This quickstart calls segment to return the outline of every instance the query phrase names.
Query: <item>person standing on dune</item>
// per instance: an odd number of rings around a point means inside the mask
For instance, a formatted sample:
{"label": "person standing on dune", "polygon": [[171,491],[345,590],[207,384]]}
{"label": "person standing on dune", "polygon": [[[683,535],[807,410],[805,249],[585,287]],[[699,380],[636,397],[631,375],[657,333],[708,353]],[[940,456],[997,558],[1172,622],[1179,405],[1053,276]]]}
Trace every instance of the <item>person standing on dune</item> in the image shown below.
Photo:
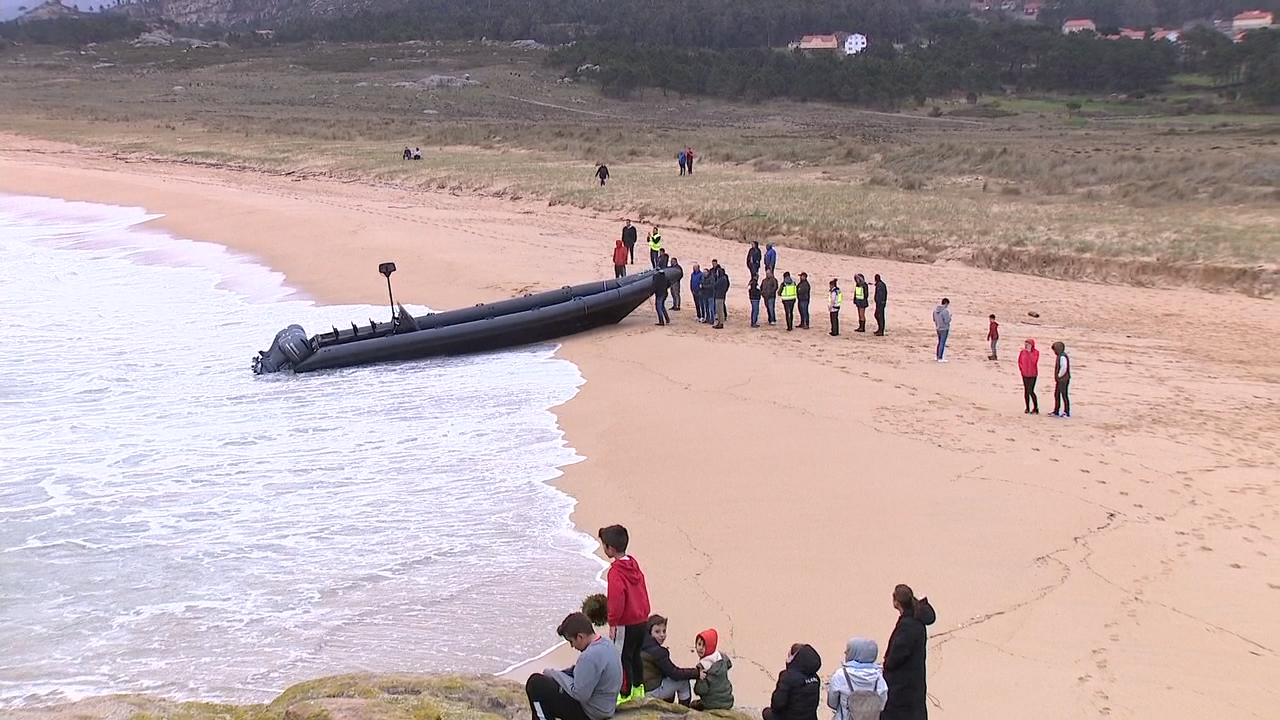
{"label": "person standing on dune", "polygon": [[857,273],[854,279],[854,302],[858,316],[858,326],[855,331],[861,333],[866,331],[866,310],[869,305],[869,287],[863,274]]}
{"label": "person standing on dune", "polygon": [[794,311],[797,300],[797,286],[789,272],[784,272],[782,283],[779,293],[782,301],[786,323],[786,331],[792,331],[794,326]]}
{"label": "person standing on dune", "polygon": [[799,281],[797,284],[797,305],[799,312],[800,322],[799,327],[802,329],[810,329],[810,313],[811,287],[808,278],[807,273],[801,272],[799,276]]}
{"label": "person standing on dune", "polygon": [[1064,343],[1060,341],[1053,343],[1051,347],[1056,356],[1055,365],[1054,411],[1050,415],[1054,417],[1070,418],[1070,412],[1069,387],[1071,379],[1071,362],[1066,352]]}
{"label": "person standing on dune", "polygon": [[760,284],[760,289],[766,312],[767,320],[769,325],[775,325],[777,320],[776,315],[776,299],[779,288],[779,283],[775,277],[772,269],[766,269],[764,278]]}
{"label": "person standing on dune", "polygon": [[662,236],[659,230],[658,226],[654,225],[651,230],[648,236],[647,241],[651,262],[651,267],[656,270],[658,266],[658,258],[663,248],[662,241]]}
{"label": "person standing on dune", "polygon": [[761,266],[762,258],[762,254],[758,242],[753,241],[748,251],[746,258],[746,264],[751,278],[757,278]]}
{"label": "person standing on dune", "polygon": [[910,586],[900,584],[895,587],[893,594],[893,606],[900,614],[887,646],[882,672],[888,688],[886,703],[879,720],[925,720],[927,716],[927,685],[926,680],[927,626],[935,623],[936,615],[927,598],[916,599]]}
{"label": "person standing on dune", "polygon": [[[679,282],[671,283],[671,291],[672,303],[671,310],[678,311],[681,309],[681,296]],[[668,267],[680,270],[682,275],[683,272],[677,258],[671,257]]]}
{"label": "person standing on dune", "polygon": [[723,324],[727,316],[727,296],[731,285],[729,277],[725,269],[721,266],[717,273],[714,285],[714,294],[716,323],[713,327],[716,329],[723,329]]}
{"label": "person standing on dune", "polygon": [[606,165],[602,163],[597,168],[595,174],[599,180],[601,188],[605,186],[606,182],[610,175],[609,171]]}
{"label": "person standing on dune", "polygon": [[952,318],[948,298],[943,298],[933,312],[933,319],[937,335],[936,359],[939,364],[947,362],[944,356]]}

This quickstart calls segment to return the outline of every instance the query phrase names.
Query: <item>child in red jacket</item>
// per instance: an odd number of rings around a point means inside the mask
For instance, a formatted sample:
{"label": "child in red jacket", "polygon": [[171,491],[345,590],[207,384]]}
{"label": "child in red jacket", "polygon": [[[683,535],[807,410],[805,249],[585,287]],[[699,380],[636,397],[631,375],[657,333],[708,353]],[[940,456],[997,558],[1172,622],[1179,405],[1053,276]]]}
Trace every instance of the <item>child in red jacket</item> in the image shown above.
{"label": "child in red jacket", "polygon": [[1038,401],[1035,391],[1038,373],[1039,352],[1036,348],[1035,339],[1027,339],[1022,350],[1019,355],[1018,362],[1019,370],[1023,381],[1025,414],[1039,414]]}
{"label": "child in red jacket", "polygon": [[626,528],[618,524],[599,529],[598,535],[605,553],[612,561],[607,577],[607,611],[610,635],[621,658],[624,676],[619,698],[620,702],[644,697],[642,648],[647,635],[650,604],[644,575],[636,561],[626,554],[630,539]]}
{"label": "child in red jacket", "polygon": [[999,338],[998,324],[994,313],[989,316],[989,330],[987,338],[990,343],[990,351],[989,360],[997,360],[997,347]]}

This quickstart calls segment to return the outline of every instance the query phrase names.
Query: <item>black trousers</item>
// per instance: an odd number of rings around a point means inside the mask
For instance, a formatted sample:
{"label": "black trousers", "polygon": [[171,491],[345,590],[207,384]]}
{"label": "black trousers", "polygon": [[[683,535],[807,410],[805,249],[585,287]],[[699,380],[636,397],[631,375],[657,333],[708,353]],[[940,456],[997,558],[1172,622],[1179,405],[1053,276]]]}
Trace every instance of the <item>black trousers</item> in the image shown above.
{"label": "black trousers", "polygon": [[808,328],[810,319],[809,308],[810,301],[807,299],[798,300],[798,304],[800,319],[800,326],[803,328]]}
{"label": "black trousers", "polygon": [[792,330],[794,325],[794,312],[796,301],[794,300],[784,300],[782,301],[786,322],[787,330]]}
{"label": "black trousers", "polygon": [[540,673],[536,673],[527,678],[525,690],[529,702],[533,720],[590,720],[581,704],[562,690],[560,686],[555,680]]}
{"label": "black trousers", "polygon": [[1032,377],[1022,376],[1024,388],[1024,404],[1027,411],[1036,410],[1038,413],[1038,398],[1035,392],[1037,377],[1033,376]]}
{"label": "black trousers", "polygon": [[830,321],[831,327],[830,336],[839,336],[839,311],[830,311]]}
{"label": "black trousers", "polygon": [[615,265],[615,278],[620,278],[625,277],[626,273],[626,265]]}
{"label": "black trousers", "polygon": [[622,646],[621,661],[624,676],[621,694],[627,696],[634,685],[638,686],[643,684],[644,669],[641,651],[643,647],[644,638],[648,633],[647,623],[626,626]]}
{"label": "black trousers", "polygon": [[635,248],[635,243],[624,243],[629,255],[629,264],[635,264],[635,258],[634,254]]}
{"label": "black trousers", "polygon": [[1070,403],[1068,391],[1069,389],[1070,377],[1063,379],[1057,379],[1055,383],[1054,396],[1054,414],[1060,412],[1070,415]]}
{"label": "black trousers", "polygon": [[874,315],[875,321],[877,325],[876,334],[884,334],[886,322],[885,321],[885,310],[884,305],[876,304],[875,306]]}

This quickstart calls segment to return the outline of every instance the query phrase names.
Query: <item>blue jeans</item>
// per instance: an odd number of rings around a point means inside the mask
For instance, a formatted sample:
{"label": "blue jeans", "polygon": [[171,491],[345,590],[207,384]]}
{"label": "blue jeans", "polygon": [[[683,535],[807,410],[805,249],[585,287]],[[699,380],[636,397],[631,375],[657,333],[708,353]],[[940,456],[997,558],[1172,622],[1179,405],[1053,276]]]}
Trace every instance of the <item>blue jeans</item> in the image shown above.
{"label": "blue jeans", "polygon": [[764,300],[768,323],[772,325],[776,323],[777,319],[776,314],[776,297],[766,297]]}
{"label": "blue jeans", "polygon": [[938,360],[943,360],[947,339],[949,334],[949,330],[938,330],[937,332],[938,340],[936,352],[936,356]]}
{"label": "blue jeans", "polygon": [[809,308],[810,302],[808,299],[798,300],[798,306],[800,317],[800,323],[802,327],[809,327],[810,317]]}
{"label": "blue jeans", "polygon": [[753,328],[758,325],[760,305],[760,298],[750,298],[751,312],[751,316],[750,323]]}
{"label": "blue jeans", "polygon": [[667,298],[665,293],[663,293],[655,296],[655,303],[658,321],[661,324],[670,323],[670,317],[666,307],[666,302]]}

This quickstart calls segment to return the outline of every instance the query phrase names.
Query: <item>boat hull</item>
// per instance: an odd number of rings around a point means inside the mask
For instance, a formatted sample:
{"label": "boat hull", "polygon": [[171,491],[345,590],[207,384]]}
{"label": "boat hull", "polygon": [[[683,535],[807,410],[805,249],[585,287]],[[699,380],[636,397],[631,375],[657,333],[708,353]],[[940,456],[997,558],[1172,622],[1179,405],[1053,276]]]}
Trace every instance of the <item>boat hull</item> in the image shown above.
{"label": "boat hull", "polygon": [[[314,335],[302,346],[303,329],[294,325],[279,334],[271,350],[262,352],[253,365],[258,374],[288,370],[298,373],[353,366],[484,352],[552,340],[619,322],[654,295],[659,271],[672,286],[683,278],[680,268],[668,268],[621,278],[595,282],[462,309],[416,317],[395,326],[390,321]],[[280,337],[292,332],[292,345]]]}

